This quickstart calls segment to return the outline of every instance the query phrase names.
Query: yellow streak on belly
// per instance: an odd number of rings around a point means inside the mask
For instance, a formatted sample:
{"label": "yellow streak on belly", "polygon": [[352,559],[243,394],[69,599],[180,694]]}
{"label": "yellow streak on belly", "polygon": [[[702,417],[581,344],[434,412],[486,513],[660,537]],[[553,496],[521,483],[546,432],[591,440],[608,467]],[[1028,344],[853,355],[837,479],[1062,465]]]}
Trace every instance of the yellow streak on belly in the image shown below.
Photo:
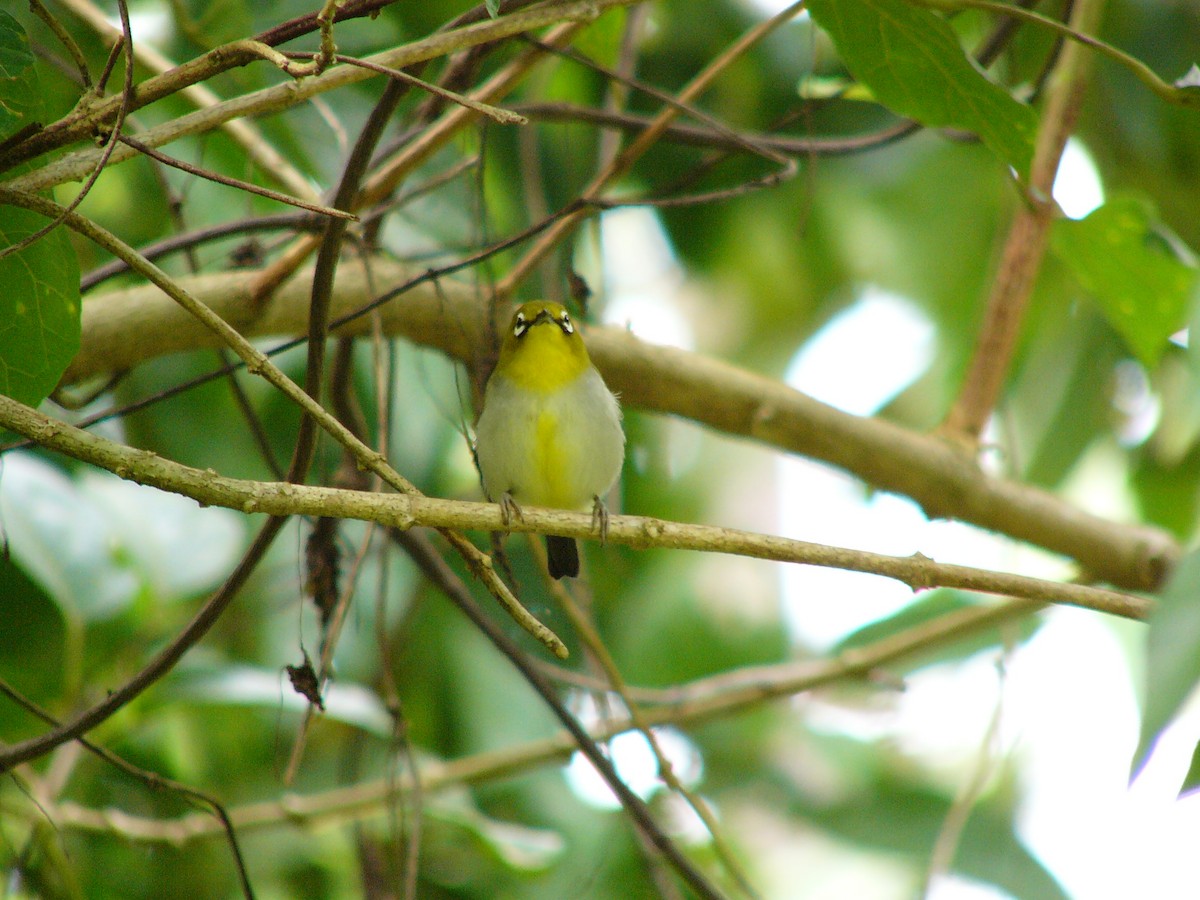
{"label": "yellow streak on belly", "polygon": [[534,503],[557,508],[570,508],[574,498],[569,496],[569,480],[565,476],[569,469],[568,451],[561,438],[557,417],[551,413],[542,411],[537,418],[534,446],[534,462],[539,496]]}

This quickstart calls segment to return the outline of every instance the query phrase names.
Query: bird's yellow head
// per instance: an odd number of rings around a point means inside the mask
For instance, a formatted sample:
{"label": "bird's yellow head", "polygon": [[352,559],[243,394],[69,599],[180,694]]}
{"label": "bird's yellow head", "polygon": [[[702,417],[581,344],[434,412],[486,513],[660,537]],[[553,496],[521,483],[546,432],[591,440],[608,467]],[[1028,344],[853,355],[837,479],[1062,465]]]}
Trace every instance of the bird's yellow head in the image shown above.
{"label": "bird's yellow head", "polygon": [[496,371],[519,386],[531,390],[546,392],[554,391],[573,381],[591,365],[586,349],[569,313],[561,304],[545,301],[532,301],[522,305],[514,314],[502,345]]}

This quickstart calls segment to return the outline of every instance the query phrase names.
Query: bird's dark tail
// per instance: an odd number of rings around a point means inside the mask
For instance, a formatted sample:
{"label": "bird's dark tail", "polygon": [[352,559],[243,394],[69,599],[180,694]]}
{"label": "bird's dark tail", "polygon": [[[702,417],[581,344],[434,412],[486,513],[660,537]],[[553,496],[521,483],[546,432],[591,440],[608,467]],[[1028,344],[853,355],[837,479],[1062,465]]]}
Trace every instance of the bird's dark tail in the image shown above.
{"label": "bird's dark tail", "polygon": [[578,577],[580,566],[577,543],[574,538],[547,535],[545,540],[548,558],[548,570],[552,578],[559,579],[565,576],[570,577]]}

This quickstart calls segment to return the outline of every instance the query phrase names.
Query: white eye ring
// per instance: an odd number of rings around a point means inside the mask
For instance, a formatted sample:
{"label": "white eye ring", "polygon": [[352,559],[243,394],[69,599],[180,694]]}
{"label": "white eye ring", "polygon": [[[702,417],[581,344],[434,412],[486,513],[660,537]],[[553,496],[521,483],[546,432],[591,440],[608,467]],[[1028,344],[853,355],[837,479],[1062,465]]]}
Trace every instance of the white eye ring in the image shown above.
{"label": "white eye ring", "polygon": [[518,313],[514,319],[513,332],[514,336],[518,338],[528,329],[528,323],[523,313]]}
{"label": "white eye ring", "polygon": [[568,313],[564,311],[561,316],[560,323],[560,327],[565,334],[571,334],[575,330]]}

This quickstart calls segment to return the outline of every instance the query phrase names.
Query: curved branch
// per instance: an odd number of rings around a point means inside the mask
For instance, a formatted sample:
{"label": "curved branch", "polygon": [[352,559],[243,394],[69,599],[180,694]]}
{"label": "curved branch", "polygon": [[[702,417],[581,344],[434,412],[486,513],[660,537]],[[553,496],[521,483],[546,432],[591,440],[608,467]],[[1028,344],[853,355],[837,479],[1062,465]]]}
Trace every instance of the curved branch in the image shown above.
{"label": "curved branch", "polygon": [[[848,155],[878,149],[919,131],[921,126],[909,120],[902,120],[871,132],[847,136],[802,137],[765,132],[729,132],[710,127],[681,123],[668,125],[661,135],[664,141],[718,150],[745,150],[748,144],[791,156],[823,156]],[[653,123],[652,116],[582,106],[564,101],[519,103],[512,106],[511,111],[520,113],[535,121],[561,123],[584,123],[637,135]]]}

